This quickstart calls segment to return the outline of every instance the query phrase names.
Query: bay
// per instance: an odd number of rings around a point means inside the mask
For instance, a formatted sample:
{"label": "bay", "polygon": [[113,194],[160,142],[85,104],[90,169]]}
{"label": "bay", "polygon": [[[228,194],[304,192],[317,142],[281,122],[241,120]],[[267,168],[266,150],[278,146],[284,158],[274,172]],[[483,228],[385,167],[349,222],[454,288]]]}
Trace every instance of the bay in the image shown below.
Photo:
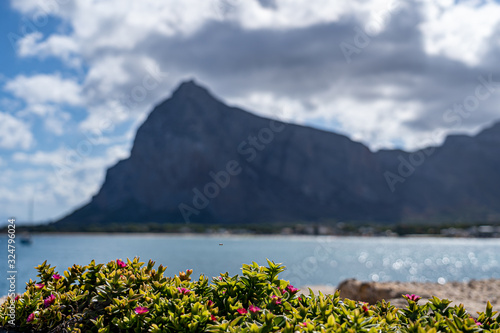
{"label": "bay", "polygon": [[[57,235],[41,234],[32,236],[33,243],[29,245],[16,244],[16,292],[24,291],[25,284],[30,278],[36,280],[36,271],[34,267],[45,261],[56,267],[60,274],[74,264],[86,265],[93,259],[100,264],[113,260],[139,257],[143,261],[153,260],[168,267],[165,275],[172,276],[187,269],[193,269],[195,279],[202,273],[210,278],[220,273],[241,274],[241,264],[255,262],[261,265],[266,265],[266,258],[277,263],[283,263],[288,269],[279,276],[296,286],[311,285],[337,286],[340,282],[348,278],[354,278],[366,281],[412,281],[445,283],[451,281],[466,281],[474,279],[500,278],[500,239],[441,238],[413,237],[398,238],[279,236],[254,236],[122,234],[73,234]],[[8,294],[8,266],[7,237],[0,237],[0,248],[4,255],[0,262],[0,295]]]}

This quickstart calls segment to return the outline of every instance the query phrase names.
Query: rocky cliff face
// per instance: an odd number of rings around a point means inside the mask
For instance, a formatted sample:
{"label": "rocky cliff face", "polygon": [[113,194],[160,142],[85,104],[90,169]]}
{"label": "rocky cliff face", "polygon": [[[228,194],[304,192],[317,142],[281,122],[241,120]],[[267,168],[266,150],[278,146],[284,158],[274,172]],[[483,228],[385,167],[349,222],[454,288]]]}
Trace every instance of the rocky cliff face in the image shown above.
{"label": "rocky cliff face", "polygon": [[411,154],[403,151],[381,151],[373,154],[368,148],[341,135],[264,118],[224,104],[215,98],[205,89],[190,81],[182,84],[169,99],[157,106],[138,130],[130,157],[119,162],[108,170],[104,183],[90,203],[62,219],[58,224],[97,224],[117,222],[160,222],[253,223],[287,221],[312,221],[322,219],[375,221],[384,222],[433,218],[437,220],[462,218],[483,219],[500,215],[500,124],[472,137],[449,137],[443,146]]}
{"label": "rocky cliff face", "polygon": [[404,177],[393,182],[396,194],[400,195],[401,220],[452,221],[476,222],[485,221],[500,221],[500,122],[484,130],[474,137],[462,135],[452,135],[447,137],[443,145],[439,147],[431,147],[411,154],[406,152],[379,152],[383,155],[382,162],[388,170],[398,171],[398,175]]}

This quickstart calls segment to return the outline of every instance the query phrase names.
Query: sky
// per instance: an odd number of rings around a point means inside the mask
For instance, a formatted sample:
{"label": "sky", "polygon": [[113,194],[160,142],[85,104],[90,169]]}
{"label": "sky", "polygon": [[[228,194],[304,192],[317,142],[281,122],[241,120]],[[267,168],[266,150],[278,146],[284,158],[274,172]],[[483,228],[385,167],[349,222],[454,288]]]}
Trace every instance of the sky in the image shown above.
{"label": "sky", "polygon": [[462,133],[472,135],[500,120],[500,2],[484,0],[337,0],[142,0],[14,0],[0,2],[0,226],[13,216],[20,223],[35,223],[56,220],[86,203],[96,194],[104,180],[106,169],[128,156],[137,129],[155,105],[168,97],[182,81],[193,79],[225,102],[264,116],[278,116],[283,120],[340,133],[365,144],[372,150],[400,148],[410,150],[441,144],[447,134]]}

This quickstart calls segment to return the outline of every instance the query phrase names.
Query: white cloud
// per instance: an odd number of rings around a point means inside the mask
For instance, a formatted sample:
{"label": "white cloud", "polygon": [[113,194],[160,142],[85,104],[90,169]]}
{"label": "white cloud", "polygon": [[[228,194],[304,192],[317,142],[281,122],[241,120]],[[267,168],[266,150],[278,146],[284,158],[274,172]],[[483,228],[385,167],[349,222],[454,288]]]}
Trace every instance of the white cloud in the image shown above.
{"label": "white cloud", "polygon": [[27,162],[34,165],[46,165],[51,163],[56,162],[62,161],[61,156],[61,150],[57,151],[49,152],[38,151],[34,153],[30,154],[19,152],[14,153],[12,157],[13,161],[20,162]]}
{"label": "white cloud", "polygon": [[[411,134],[401,124],[412,119],[415,115],[419,113],[422,107],[419,102],[413,101],[395,103],[393,100],[381,98],[375,101],[367,101],[364,103],[352,98],[340,96],[334,99],[328,104],[324,105],[318,112],[326,119],[334,119],[340,123],[343,132],[348,134],[351,139],[362,142],[369,146],[373,150],[377,150],[383,148],[395,148],[396,142],[407,147],[427,146],[431,143],[428,139],[426,142],[421,141],[422,133],[415,133]],[[359,112],[354,112],[350,110],[359,110]]]}
{"label": "white cloud", "polygon": [[51,115],[57,112],[57,106],[48,104],[30,104],[16,115],[24,117],[30,114],[32,114],[41,117],[46,117]]}
{"label": "white cloud", "polygon": [[74,105],[78,105],[82,103],[81,94],[81,88],[76,80],[62,78],[60,74],[38,74],[28,77],[24,75],[19,75],[9,81],[5,84],[4,89],[10,92],[15,96],[24,100],[29,104],[54,103]]}
{"label": "white cloud", "polygon": [[23,57],[34,56],[42,58],[50,56],[58,57],[65,61],[69,65],[76,67],[80,66],[80,60],[74,56],[79,52],[79,45],[74,39],[69,36],[59,35],[53,35],[42,42],[43,36],[40,32],[35,32],[25,36],[20,40],[18,42],[18,54]]}
{"label": "white cloud", "polygon": [[219,0],[199,1],[195,0],[175,1],[151,0],[137,2],[118,0],[99,1],[79,0],[72,2],[71,6],[60,5],[54,0],[49,7],[40,0],[17,0],[12,6],[27,15],[38,12],[48,13],[59,16],[70,23],[73,29],[71,36],[53,35],[42,41],[42,35],[38,32],[28,35],[18,43],[20,55],[30,56],[34,55],[43,56],[50,55],[66,57],[71,53],[80,53],[87,61],[97,52],[104,50],[134,50],[138,43],[146,40],[153,34],[162,35],[166,37],[177,36],[187,36],[194,33],[210,21],[232,21],[247,29],[285,29],[307,27],[312,25],[337,21],[348,15],[354,15],[361,19],[369,19],[371,15],[386,11],[398,0],[350,1],[335,3],[328,0],[309,2],[302,0],[276,0],[274,8],[264,7],[257,1],[229,0]]}
{"label": "white cloud", "polygon": [[[69,106],[80,106],[83,102],[82,94],[80,85],[75,80],[62,78],[61,75],[57,74],[40,74],[28,77],[23,75],[19,75],[8,81],[4,86],[4,90],[8,91],[18,98],[26,103],[25,107],[16,113],[17,117],[25,118],[34,115],[40,118],[43,122],[45,129],[52,134],[59,136],[64,134],[66,129],[65,127],[71,116],[69,112],[62,111],[62,108]],[[19,106],[15,108],[19,109]]]}
{"label": "white cloud", "polygon": [[103,124],[110,123],[114,126],[129,120],[136,122],[144,120],[155,104],[165,98],[165,94],[171,90],[171,78],[168,73],[161,71],[157,63],[146,56],[133,56],[122,55],[105,57],[95,60],[94,66],[90,69],[84,82],[86,99],[93,101],[87,109],[88,117],[80,123],[80,129],[85,130],[102,128]]}
{"label": "white cloud", "polygon": [[63,135],[66,131],[66,126],[68,122],[71,118],[71,113],[60,110],[58,106],[50,104],[30,104],[16,114],[18,117],[26,118],[32,115],[39,117],[43,122],[45,129],[49,132],[58,136]]}
{"label": "white cloud", "polygon": [[251,92],[246,95],[235,98],[229,98],[225,99],[229,105],[236,106],[243,109],[262,116],[298,124],[305,124],[308,116],[304,111],[305,108],[303,103],[299,100],[294,98],[279,97],[269,92]]}
{"label": "white cloud", "polygon": [[[36,200],[35,219],[39,221],[59,217],[69,212],[70,208],[82,204],[97,192],[104,179],[106,168],[129,156],[130,143],[121,143],[108,146],[102,154],[97,155],[92,148],[88,153],[80,149],[83,145],[71,148],[64,147],[51,151],[39,151],[29,154],[21,152],[15,153],[12,158],[13,162],[24,164],[23,170],[6,170],[0,174],[0,180],[6,187],[0,189],[0,199],[9,202],[12,207],[23,207],[25,198],[29,198],[35,193]],[[5,188],[10,188],[9,192]]]}
{"label": "white cloud", "polygon": [[412,132],[404,128],[401,124],[414,119],[421,111],[423,107],[419,101],[394,101],[391,97],[396,91],[398,87],[381,86],[376,88],[381,97],[376,99],[363,101],[342,92],[342,90],[338,87],[313,97],[306,103],[299,99],[293,98],[278,98],[270,93],[253,93],[238,99],[229,99],[230,105],[235,105],[264,116],[303,125],[317,127],[324,129],[334,127],[336,131],[348,136],[353,140],[361,142],[367,145],[373,150],[384,148],[392,148],[404,146],[411,148],[423,147],[437,143],[436,138],[429,133],[425,134]]}
{"label": "white cloud", "polygon": [[347,16],[355,17],[362,22],[367,22],[374,19],[379,20],[380,16],[384,16],[391,15],[391,12],[397,11],[397,7],[403,4],[400,0],[345,1],[335,2],[327,0],[310,1],[298,0],[279,0],[273,1],[274,5],[270,6],[263,6],[257,1],[233,0],[211,0],[213,11],[217,14],[215,18],[221,21],[228,20],[239,24],[246,29],[274,29],[278,30],[307,27],[318,24],[337,22]]}
{"label": "white cloud", "polygon": [[0,98],[0,109],[2,109],[10,112],[14,112],[22,107],[22,103],[19,101],[13,98]]}
{"label": "white cloud", "polygon": [[[64,185],[53,175],[42,168],[32,168],[19,170],[9,169],[4,169],[0,175],[0,182],[5,185],[0,188],[0,201],[5,203],[8,208],[3,213],[13,216],[17,219],[19,223],[27,222],[31,222],[32,216],[28,216],[28,208],[31,204],[31,200],[34,199],[34,212],[33,217],[36,222],[45,221],[53,218],[55,214],[61,214],[64,208],[68,203],[75,200],[75,194],[81,189],[75,189],[66,190],[66,194],[60,191]],[[81,204],[81,200],[75,204]]]}
{"label": "white cloud", "polygon": [[[254,1],[233,0],[187,1],[180,2],[153,0],[139,2],[118,0],[98,1],[79,0],[72,3],[72,8],[64,6],[52,6],[44,11],[61,17],[69,23],[73,29],[69,36],[54,34],[44,39],[40,32],[27,36],[19,42],[19,54],[26,56],[55,56],[65,60],[72,57],[82,59],[89,68],[81,89],[76,82],[59,78],[59,84],[72,91],[63,96],[79,95],[71,99],[74,103],[84,101],[89,116],[78,126],[83,130],[102,129],[102,124],[110,121],[114,126],[134,118],[143,120],[154,104],[166,95],[177,82],[171,83],[180,76],[174,73],[158,85],[155,91],[147,91],[148,95],[141,103],[131,102],[132,107],[125,102],[123,96],[132,94],[134,88],[141,87],[143,78],[148,75],[147,67],[158,66],[149,53],[149,48],[138,48],[139,44],[154,40],[161,45],[162,37],[166,40],[174,36],[188,38],[210,21],[231,22],[249,30],[272,29],[280,31],[333,22],[353,16],[362,23],[387,14],[397,1],[378,0],[374,1],[358,1],[334,3],[328,0],[305,2],[301,0],[276,0],[275,6],[265,7]],[[249,91],[245,97],[222,96],[246,108],[265,114],[278,103],[285,110],[282,118],[303,124],[311,115],[304,111],[304,101],[291,97],[279,96],[272,92]],[[42,9],[42,2],[34,0],[21,0],[13,6],[27,15]],[[40,104],[43,95],[48,100],[63,102],[61,97],[48,95],[24,93],[23,98],[30,98]],[[58,122],[52,121],[46,126],[54,126]],[[20,83],[15,90],[20,95]],[[169,58],[168,49],[164,57]],[[9,90],[14,91],[12,82]]]}
{"label": "white cloud", "polygon": [[52,114],[44,120],[44,125],[47,130],[52,133],[59,136],[63,135],[65,132],[65,126],[67,122],[71,117],[69,113],[65,112],[57,112],[59,113]]}
{"label": "white cloud", "polygon": [[[393,22],[416,18],[428,58],[421,62],[432,61],[432,56],[442,56],[459,61],[471,67],[481,64],[482,55],[490,49],[486,42],[500,21],[500,5],[492,0],[483,1],[421,0],[409,3],[411,16],[402,9],[408,4],[399,0],[343,1],[336,3],[330,1],[280,0],[270,1],[271,6],[263,6],[257,1],[234,0],[182,1],[149,0],[140,2],[119,0],[96,1],[78,0],[68,5],[54,1],[49,4],[41,0],[18,0],[11,4],[29,18],[33,13],[42,12],[61,17],[73,29],[67,36],[58,32],[44,38],[39,31],[26,36],[18,44],[20,56],[54,56],[66,61],[80,58],[89,68],[82,83],[56,75],[53,84],[40,83],[41,77],[19,77],[8,83],[5,87],[17,96],[31,101],[33,113],[42,114],[41,105],[49,102],[85,105],[89,116],[79,125],[81,130],[94,130],[102,128],[103,120],[116,125],[132,119],[143,119],[154,103],[165,97],[173,86],[172,82],[189,74],[199,78],[200,72],[188,66],[177,68],[176,60],[169,60],[174,50],[164,47],[161,57],[150,54],[156,49],[168,45],[172,38],[188,40],[212,21],[239,27],[241,31],[269,29],[279,32],[335,22],[348,30],[349,42],[355,37],[354,26],[365,27],[365,23],[390,18],[383,25],[387,30]],[[232,95],[222,91],[220,96],[233,103],[265,115],[271,115],[278,104],[287,110],[281,118],[304,124],[318,118],[341,123],[343,132],[375,148],[393,146],[395,142],[404,142],[405,147],[416,148],[428,134],[423,131],[404,135],[406,123],[427,115],[425,110],[432,102],[418,96],[410,97],[414,85],[384,84],[384,78],[366,80],[359,74],[361,70],[354,64],[338,76],[333,72],[327,95],[313,91],[309,97],[288,95],[272,90],[259,91],[253,87],[243,94],[239,91]],[[153,64],[174,72],[143,100],[132,107],[124,102],[123,96],[130,95],[148,73],[146,67]],[[384,37],[376,36],[361,56],[375,60],[381,46],[377,44]],[[382,46],[387,54],[405,46],[399,40]],[[45,123],[56,133],[60,133],[62,121],[54,119]],[[365,98],[358,92],[370,84],[374,87],[366,92],[370,98]],[[411,75],[422,84],[429,84],[427,80],[407,72],[400,75]],[[439,91],[447,98],[452,95],[445,92],[454,89],[450,86]],[[300,63],[302,54],[297,53],[296,58],[285,59]],[[379,64],[375,62],[363,65],[372,70]],[[60,88],[47,91],[41,87],[55,86]],[[397,59],[413,67],[411,60]],[[199,49],[193,48],[190,52],[203,52],[202,44]],[[398,93],[407,94],[406,100],[397,97]],[[217,52],[231,52],[230,46]],[[395,37],[398,31],[387,31]],[[214,65],[208,61],[203,66],[208,67]],[[304,53],[317,51],[314,44],[312,49]],[[220,75],[216,78],[207,78],[215,83]],[[273,78],[272,70],[265,75]],[[310,101],[315,109],[309,110]],[[391,29],[398,29],[396,22]],[[332,64],[336,55],[332,53]],[[449,100],[449,106],[456,100]],[[238,72],[230,75],[242,75]]]}
{"label": "white cloud", "polygon": [[[55,2],[48,4],[40,0],[18,0],[12,5],[29,17],[38,11],[61,17],[73,29],[67,36],[58,32],[44,38],[40,32],[27,35],[19,43],[19,53],[24,56],[54,56],[66,61],[70,59],[81,59],[89,69],[81,85],[71,79],[64,79],[57,75],[51,78],[38,76],[29,78],[19,77],[8,83],[5,87],[17,96],[38,104],[50,102],[85,105],[89,116],[79,125],[82,130],[98,129],[105,120],[115,125],[137,118],[143,119],[154,103],[165,97],[174,85],[173,81],[190,74],[196,77],[201,73],[186,67],[177,69],[175,59],[169,62],[170,50],[165,48],[163,58],[150,54],[154,49],[149,42],[160,48],[172,38],[187,40],[213,21],[239,26],[242,31],[268,29],[280,32],[292,29],[305,29],[319,24],[351,22],[353,26],[349,28],[350,43],[355,36],[354,26],[364,27],[368,23],[387,19],[382,26],[386,31],[394,21],[405,20],[403,7],[408,7],[405,2],[397,0],[351,1],[332,2],[327,0],[308,2],[301,0],[276,0],[269,6],[263,6],[257,1],[232,0],[188,1],[179,2],[158,0],[136,1],[111,0],[105,1],[76,0],[69,5]],[[285,105],[288,113],[284,118],[300,123],[319,118],[341,122],[345,132],[375,148],[401,141],[401,130],[408,119],[425,115],[426,100],[404,101],[385,96],[380,83],[374,81],[378,89],[371,92],[372,98],[361,100],[356,92],[359,82],[346,77],[344,81],[345,89],[328,89],[331,95],[325,98],[314,92],[307,99],[314,100],[319,109],[313,114],[308,113],[304,97],[285,96],[272,90],[260,91],[249,89],[248,93],[226,94],[222,91],[221,96],[242,106],[265,114],[274,103]],[[489,49],[485,43],[500,20],[500,5],[491,0],[479,5],[477,1],[419,0],[408,5],[418,19],[426,52],[431,56],[442,56],[474,66],[480,63],[482,55]],[[124,103],[123,96],[130,95],[133,88],[141,85],[141,80],[148,74],[147,65],[155,62],[172,73],[158,88],[132,107]],[[414,147],[422,133],[415,133],[413,139],[406,135],[403,141],[407,147]],[[401,115],[383,118],[383,108],[398,109]],[[377,48],[377,35],[362,56],[369,57]],[[60,133],[61,121],[52,120],[45,125]],[[331,103],[338,98],[340,105],[348,105],[351,110]],[[373,118],[374,113],[389,122],[381,126],[381,118]],[[230,52],[229,45],[218,52]],[[373,122],[361,122],[357,119],[373,119]],[[343,75],[358,75],[347,70]],[[44,87],[59,87],[48,91]],[[330,88],[337,87],[335,79]],[[408,86],[406,92],[414,87]],[[336,55],[332,53],[332,62]]]}
{"label": "white cloud", "polygon": [[104,56],[95,60],[92,67],[88,71],[84,84],[92,90],[88,94],[94,95],[98,94],[107,95],[111,93],[115,93],[118,87],[120,87],[133,79],[127,71],[125,67],[125,56],[120,56],[115,55],[111,56]]}
{"label": "white cloud", "polygon": [[[74,147],[61,147],[52,151],[37,151],[33,153],[16,152],[12,157],[13,161],[27,163],[31,165],[42,166],[53,166],[58,165],[63,166],[67,171],[71,170],[80,171],[89,168],[94,168],[101,169],[114,163],[123,158],[127,157],[129,153],[127,149],[129,144],[114,145],[107,148],[104,154],[97,156],[94,150],[95,146],[86,139],[81,139],[83,140]],[[87,147],[92,146],[92,148]]]}
{"label": "white cloud", "polygon": [[441,1],[441,3],[431,0],[424,1],[423,12],[426,19],[419,25],[423,33],[425,50],[431,55],[442,55],[455,60],[461,61],[471,66],[479,65],[484,54],[489,48],[488,41],[494,32],[500,21],[500,4],[494,1],[489,0],[484,4],[478,4],[478,1],[462,1],[456,4],[452,1]]}
{"label": "white cloud", "polygon": [[[17,0],[15,1],[11,1],[11,6],[18,10],[26,15],[31,14],[41,15],[60,14],[61,12],[61,6],[59,5],[64,2],[57,0],[51,0],[47,1],[41,0]],[[34,20],[35,15],[29,17]]]}
{"label": "white cloud", "polygon": [[119,124],[131,118],[133,114],[131,111],[118,101],[112,100],[108,102],[94,107],[88,107],[88,112],[89,114],[87,118],[79,124],[79,128],[83,131],[91,131],[108,132],[113,130]]}
{"label": "white cloud", "polygon": [[14,149],[18,148],[23,149],[27,149],[31,147],[34,143],[33,135],[30,130],[29,126],[20,120],[7,113],[0,112],[0,148],[10,149]]}
{"label": "white cloud", "polygon": [[341,16],[347,12],[350,6],[346,2],[336,3],[326,0],[310,2],[305,7],[302,0],[294,0],[276,1],[276,8],[266,8],[261,6],[258,1],[230,1],[220,0],[214,0],[213,2],[219,10],[223,19],[232,19],[240,22],[243,27],[253,29],[269,28],[276,29],[306,27],[313,24],[330,22],[338,20]]}

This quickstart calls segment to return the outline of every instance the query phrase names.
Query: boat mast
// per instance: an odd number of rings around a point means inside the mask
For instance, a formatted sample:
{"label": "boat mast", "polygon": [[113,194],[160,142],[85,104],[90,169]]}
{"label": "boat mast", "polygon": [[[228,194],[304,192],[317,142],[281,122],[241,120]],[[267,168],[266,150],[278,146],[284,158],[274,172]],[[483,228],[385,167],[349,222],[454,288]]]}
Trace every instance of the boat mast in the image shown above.
{"label": "boat mast", "polygon": [[28,217],[31,224],[35,223],[34,222],[34,192],[33,194],[29,205],[29,209],[28,213],[29,215]]}

